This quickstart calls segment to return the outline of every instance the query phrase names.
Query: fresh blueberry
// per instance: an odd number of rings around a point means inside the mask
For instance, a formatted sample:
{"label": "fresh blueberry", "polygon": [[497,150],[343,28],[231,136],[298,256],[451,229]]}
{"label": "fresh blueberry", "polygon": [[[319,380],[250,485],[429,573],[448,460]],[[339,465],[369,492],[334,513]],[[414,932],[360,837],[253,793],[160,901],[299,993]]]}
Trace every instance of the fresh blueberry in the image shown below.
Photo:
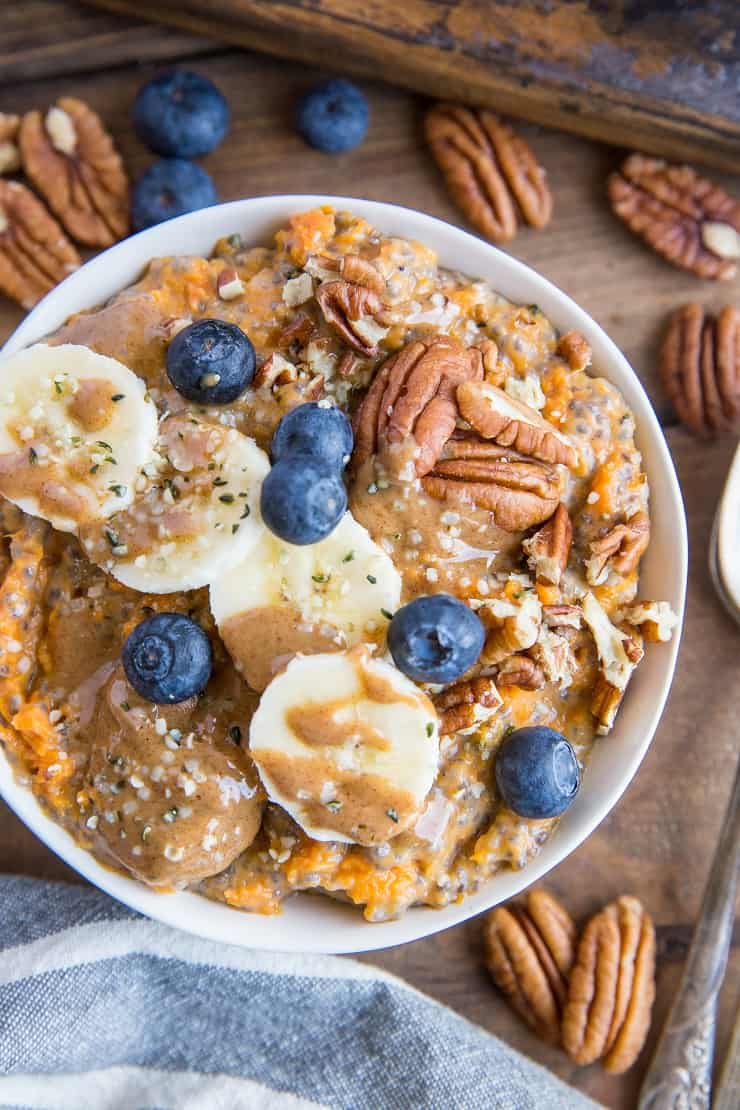
{"label": "fresh blueberry", "polygon": [[328,153],[337,153],[351,149],[362,141],[368,129],[369,117],[369,107],[365,95],[351,82],[341,79],[332,79],[316,86],[303,97],[298,107],[296,121],[298,131],[311,146]]}
{"label": "fresh blueberry", "polygon": [[237,325],[216,319],[205,319],[197,321],[180,331],[169,344],[166,361],[166,369],[169,380],[178,392],[190,401],[206,404],[224,404],[235,400],[252,381],[255,370],[255,353],[251,341]]}
{"label": "fresh blueberry", "polygon": [[391,621],[388,632],[388,647],[397,667],[414,681],[446,684],[455,681],[476,662],[482,650],[485,638],[483,625],[475,613],[457,598],[444,594],[436,594],[415,599],[397,610]]}
{"label": "fresh blueberry", "polygon": [[201,627],[183,614],[162,611],[141,622],[128,637],[123,646],[122,659],[124,670],[130,684],[142,697],[157,704],[178,703],[198,694],[205,688],[212,672],[212,651],[209,639]]}
{"label": "fresh blueberry", "polygon": [[562,813],[572,804],[580,784],[580,771],[574,749],[566,738],[555,730],[542,726],[531,726],[512,731],[502,742],[496,755],[495,772],[498,789],[506,805],[521,817],[532,819],[550,818]]}
{"label": "fresh blueberry", "polygon": [[276,461],[263,483],[261,494],[261,512],[265,525],[282,540],[295,545],[312,544],[324,539],[334,530],[347,509],[347,493],[339,470],[311,456],[291,454]]}
{"label": "fresh blueberry", "polygon": [[139,90],[133,108],[133,122],[140,139],[151,149],[161,155],[182,158],[194,158],[207,154],[222,141],[228,128],[230,115],[227,101],[217,87],[209,79],[188,70],[173,70],[152,79]]}
{"label": "fresh blueberry", "polygon": [[324,462],[329,466],[342,469],[346,464],[353,449],[353,435],[350,422],[342,410],[335,406],[328,406],[323,402],[306,402],[289,411],[280,421],[273,436],[270,449],[273,463],[290,454],[304,454]]}
{"label": "fresh blueberry", "polygon": [[161,159],[147,168],[135,184],[132,193],[131,212],[133,228],[138,231],[189,212],[201,209],[217,203],[218,197],[212,179],[205,170],[193,163],[182,159]]}

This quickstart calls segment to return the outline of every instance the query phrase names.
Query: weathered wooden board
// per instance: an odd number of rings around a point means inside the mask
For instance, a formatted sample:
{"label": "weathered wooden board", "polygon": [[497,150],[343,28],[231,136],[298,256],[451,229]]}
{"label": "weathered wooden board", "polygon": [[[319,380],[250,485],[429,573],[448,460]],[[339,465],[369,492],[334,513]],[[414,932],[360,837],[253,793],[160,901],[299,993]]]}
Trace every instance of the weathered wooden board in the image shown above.
{"label": "weathered wooden board", "polygon": [[[666,713],[647,759],[618,807],[579,850],[555,871],[548,883],[580,918],[620,892],[639,896],[656,919],[660,943],[658,995],[651,1045],[670,1003],[699,903],[737,756],[737,707],[740,703],[739,636],[713,595],[705,563],[712,513],[734,445],[730,442],[699,444],[678,427],[668,427],[668,437],[686,499],[691,545],[688,615],[678,672]],[[423,102],[386,86],[363,82],[371,103],[371,128],[364,144],[342,157],[329,157],[307,148],[290,127],[294,102],[319,72],[247,53],[235,52],[199,58],[196,65],[225,91],[233,111],[232,129],[223,145],[202,162],[213,175],[222,198],[301,190],[364,196],[404,204],[459,223],[418,129]],[[715,306],[740,299],[740,280],[723,286],[700,282],[654,257],[612,217],[603,185],[617,153],[584,140],[526,125],[521,129],[547,169],[556,201],[553,222],[545,232],[522,231],[510,247],[511,252],[559,284],[602,324],[634,364],[666,425],[672,420],[655,373],[655,349],[665,313],[690,298]],[[563,1055],[535,1041],[492,988],[480,958],[480,921],[474,921],[433,938],[362,958],[389,969],[540,1061],[612,1110],[633,1110],[645,1058],[625,1077],[609,1077],[598,1067],[574,1070]],[[0,87],[0,112],[43,106],[65,91],[84,97],[101,113],[116,137],[133,176],[152,159],[130,130],[130,107],[137,88],[157,67],[132,65],[83,73],[88,40],[82,37],[76,66],[68,45],[61,76]],[[76,878],[0,804],[0,870],[72,879]],[[723,994],[719,1059],[731,1027],[740,987],[740,941],[737,937]],[[22,317],[19,309],[0,301],[0,344]],[[719,176],[735,192],[740,180]],[[0,42],[6,12],[0,9]],[[82,10],[69,5],[71,20]]]}
{"label": "weathered wooden board", "polygon": [[90,0],[103,8],[145,17],[303,62],[331,65],[343,71],[387,80],[431,95],[490,105],[507,113],[604,141],[678,158],[694,159],[733,170],[740,169],[740,5],[734,0],[677,0],[671,3],[646,0],[518,0],[404,0],[374,0],[365,4],[348,0],[159,0],[144,5],[136,0]]}

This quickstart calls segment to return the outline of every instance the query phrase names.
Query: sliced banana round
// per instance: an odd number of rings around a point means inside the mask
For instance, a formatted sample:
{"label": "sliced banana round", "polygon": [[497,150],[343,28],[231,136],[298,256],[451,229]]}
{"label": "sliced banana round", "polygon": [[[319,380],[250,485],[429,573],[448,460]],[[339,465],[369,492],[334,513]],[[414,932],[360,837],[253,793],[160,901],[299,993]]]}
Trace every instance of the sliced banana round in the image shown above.
{"label": "sliced banana round", "polygon": [[81,530],[81,540],[88,556],[125,585],[142,592],[163,593],[195,589],[217,580],[244,559],[265,532],[259,509],[260,486],[270,468],[268,457],[252,439],[231,428],[199,420],[190,415],[168,416],[160,428],[157,463],[139,476],[136,498],[129,508],[110,517],[102,526]]}
{"label": "sliced banana round", "polygon": [[298,652],[308,653],[339,650],[363,642],[383,642],[390,617],[400,602],[402,579],[389,556],[374,542],[366,529],[347,512],[333,532],[325,539],[313,545],[295,546],[286,543],[266,530],[248,557],[210,585],[211,608],[221,636],[236,664],[254,689],[262,690],[289,656]]}
{"label": "sliced banana round", "polygon": [[58,530],[75,533],[82,524],[101,520],[132,503],[136,476],[152,457],[157,435],[157,411],[147,396],[145,383],[122,363],[77,344],[54,346],[36,344],[0,361],[0,493],[29,514],[47,519]]}
{"label": "sliced banana round", "polygon": [[250,725],[250,749],[267,792],[314,839],[371,845],[385,842],[414,824],[421,812],[437,772],[439,755],[438,722],[434,707],[427,696],[390,663],[373,658],[367,648],[359,645],[348,652],[295,657],[265,690]]}

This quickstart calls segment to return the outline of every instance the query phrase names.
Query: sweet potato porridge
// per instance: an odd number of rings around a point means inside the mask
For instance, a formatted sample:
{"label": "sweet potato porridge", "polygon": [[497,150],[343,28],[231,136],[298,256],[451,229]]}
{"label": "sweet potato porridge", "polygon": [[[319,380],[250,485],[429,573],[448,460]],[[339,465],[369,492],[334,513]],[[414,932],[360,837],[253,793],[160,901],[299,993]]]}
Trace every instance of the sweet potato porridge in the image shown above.
{"label": "sweet potato porridge", "polygon": [[245,911],[272,914],[293,891],[312,891],[353,902],[371,922],[396,917],[411,905],[443,906],[463,898],[502,867],[523,868],[550,835],[577,791],[592,745],[609,732],[646,641],[668,640],[676,620],[667,603],[640,597],[638,565],[650,539],[648,484],[634,440],[634,420],[618,390],[599,376],[582,335],[560,335],[536,305],[514,305],[484,282],[439,267],[434,252],[418,242],[388,237],[347,213],[325,208],[296,214],[267,247],[246,245],[237,233],[216,243],[212,257],[154,258],[138,282],[100,307],[73,316],[54,336],[0,363],[0,484],[3,543],[0,597],[0,735],[20,778],[97,858],[163,891],[186,887]]}

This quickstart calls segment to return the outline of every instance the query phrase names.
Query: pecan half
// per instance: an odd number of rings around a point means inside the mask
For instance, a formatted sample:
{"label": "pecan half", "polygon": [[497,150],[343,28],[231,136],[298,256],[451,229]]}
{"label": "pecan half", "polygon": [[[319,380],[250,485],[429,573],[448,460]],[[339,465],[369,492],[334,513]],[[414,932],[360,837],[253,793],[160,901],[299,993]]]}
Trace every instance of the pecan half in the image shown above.
{"label": "pecan half", "polygon": [[456,683],[435,696],[434,703],[440,718],[440,736],[455,733],[466,734],[474,731],[486,720],[495,714],[502,705],[502,700],[493,678],[483,676]]}
{"label": "pecan half", "polygon": [[556,468],[477,437],[467,436],[449,438],[432,472],[422,479],[425,491],[436,499],[475,505],[491,511],[498,526],[508,532],[523,531],[548,519],[555,510],[560,499],[561,486]]}
{"label": "pecan half", "polygon": [[384,305],[377,292],[370,288],[343,280],[325,282],[317,288],[315,296],[326,322],[355,350],[367,357],[377,354],[379,339],[385,335],[387,329],[378,324],[374,318],[383,311]]}
{"label": "pecan half", "polygon": [[624,522],[614,526],[605,536],[589,543],[590,555],[585,564],[587,581],[592,585],[602,584],[606,579],[610,569],[621,575],[626,575],[635,570],[650,541],[650,524],[648,514],[640,509]]}
{"label": "pecan half", "polygon": [[613,1074],[621,1074],[633,1065],[644,1045],[648,1033],[655,994],[655,932],[653,922],[637,899],[629,896],[622,896],[605,910],[618,922],[620,938],[620,959],[613,1018],[607,1039],[604,1069]]}
{"label": "pecan half", "polygon": [[475,348],[465,348],[453,338],[437,336],[429,341],[415,340],[391,357],[379,368],[354,418],[355,444],[352,463],[356,470],[372,456],[411,437],[415,440],[418,451],[415,461],[416,475],[423,476],[433,468],[454,429],[457,418],[455,391],[459,384],[469,379],[482,377],[483,371],[480,352]]}
{"label": "pecan half", "polygon": [[740,203],[728,195],[722,188],[698,174],[690,166],[669,164],[659,159],[633,154],[626,159],[619,172],[611,175],[608,182],[608,193],[615,214],[660,255],[675,265],[705,279],[728,280],[736,275],[736,260],[740,255]]}
{"label": "pecan half", "polygon": [[21,184],[0,180],[0,290],[28,310],[79,265],[80,259],[76,250],[45,206],[31,191]]}
{"label": "pecan half", "polygon": [[572,371],[583,371],[590,365],[592,357],[591,347],[579,331],[571,330],[560,337],[557,347],[557,354],[565,360]]}
{"label": "pecan half", "polygon": [[715,318],[698,304],[689,303],[676,310],[669,319],[659,354],[659,371],[664,388],[680,420],[696,435],[703,437],[733,429],[740,419],[740,310],[730,305],[724,307]]}
{"label": "pecan half", "polygon": [[16,172],[21,167],[20,154],[17,144],[17,134],[21,118],[17,115],[0,112],[0,175]]}
{"label": "pecan half", "polygon": [[517,229],[517,204],[525,221],[534,227],[542,228],[549,222],[552,211],[552,197],[547,184],[545,172],[536,159],[529,145],[493,113],[484,109],[474,111],[459,105],[440,103],[431,108],[425,119],[425,133],[432,155],[442,171],[452,198],[473,226],[485,237],[495,242],[504,242],[513,238]]}
{"label": "pecan half", "polygon": [[498,666],[496,678],[498,686],[502,688],[514,686],[522,689],[531,690],[541,689],[545,685],[546,677],[543,668],[533,659],[527,655],[516,654],[510,656],[501,662]]}
{"label": "pecan half", "polygon": [[125,237],[129,231],[128,200],[128,182],[120,156],[97,114],[79,99],[63,96],[43,117],[39,111],[28,112],[22,119],[19,132],[19,143],[24,171],[73,238],[88,246],[108,246]]}
{"label": "pecan half", "polygon": [[457,399],[461,414],[480,435],[505,447],[511,447],[523,454],[549,463],[561,463],[571,468],[578,459],[575,450],[567,438],[544,419],[537,410],[512,397],[503,390],[486,381],[468,381],[457,388]]}
{"label": "pecan half", "polygon": [[567,993],[567,978],[573,958],[576,932],[572,920],[557,900],[541,891],[532,891],[525,906],[497,907],[486,916],[483,935],[486,965],[496,984],[522,1019],[547,1042],[557,1044],[560,1039],[560,1015]]}
{"label": "pecan half", "polygon": [[550,520],[530,538],[523,541],[522,546],[537,583],[556,586],[560,584],[561,578],[566,568],[572,543],[573,531],[569,514],[565,505],[560,503]]}
{"label": "pecan half", "polygon": [[562,1044],[569,1056],[579,1065],[587,1065],[601,1057],[605,1051],[613,1019],[620,962],[620,935],[618,925],[611,914],[601,911],[587,923],[578,945],[575,961],[570,975],[568,995],[562,1018]]}

